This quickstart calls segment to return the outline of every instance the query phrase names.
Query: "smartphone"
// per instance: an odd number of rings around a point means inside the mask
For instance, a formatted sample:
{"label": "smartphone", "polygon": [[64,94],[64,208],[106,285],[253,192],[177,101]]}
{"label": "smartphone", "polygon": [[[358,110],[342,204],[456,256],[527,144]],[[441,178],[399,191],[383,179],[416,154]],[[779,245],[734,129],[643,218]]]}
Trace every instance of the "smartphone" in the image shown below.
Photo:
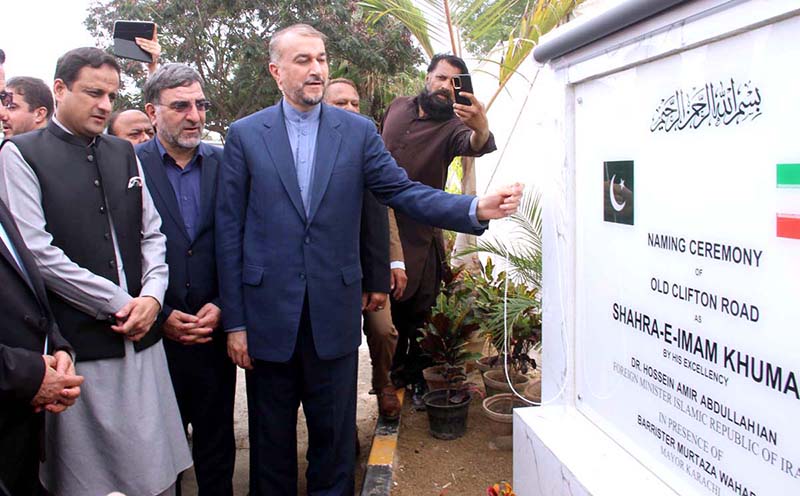
{"label": "smartphone", "polygon": [[139,47],[135,42],[135,38],[139,38],[152,39],[155,31],[155,23],[144,21],[136,21],[118,20],[114,22],[113,33],[114,42],[113,53],[118,57],[136,60],[148,63],[152,63],[152,55]]}
{"label": "smartphone", "polygon": [[471,76],[468,74],[459,74],[454,76],[453,77],[452,82],[455,94],[455,101],[460,104],[470,106],[472,102],[467,98],[460,95],[461,91],[467,92],[474,95],[471,80]]}

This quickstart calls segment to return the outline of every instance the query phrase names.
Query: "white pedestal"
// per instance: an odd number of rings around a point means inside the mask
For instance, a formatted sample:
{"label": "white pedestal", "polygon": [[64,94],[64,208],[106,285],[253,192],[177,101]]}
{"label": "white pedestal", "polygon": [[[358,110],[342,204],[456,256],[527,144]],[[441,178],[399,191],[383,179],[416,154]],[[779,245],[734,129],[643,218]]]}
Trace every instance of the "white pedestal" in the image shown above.
{"label": "white pedestal", "polygon": [[538,407],[514,409],[514,429],[513,486],[518,496],[643,496],[673,496],[677,494],[578,412],[574,409],[561,406]]}
{"label": "white pedestal", "polygon": [[[534,183],[543,196],[542,303],[543,321],[542,397],[547,406],[514,410],[514,491],[520,496],[706,496],[744,493],[779,496],[800,494],[800,460],[796,426],[790,422],[798,408],[794,391],[766,388],[735,364],[726,366],[720,356],[678,346],[612,316],[612,302],[631,308],[646,308],[663,327],[691,329],[720,349],[738,350],[774,364],[797,364],[790,353],[798,337],[790,332],[794,308],[784,295],[797,295],[796,280],[784,275],[797,273],[796,240],[774,233],[777,209],[800,211],[800,198],[793,196],[789,208],[776,200],[775,165],[800,162],[785,133],[800,110],[790,84],[797,68],[784,62],[800,27],[799,0],[697,0],[685,2],[560,56],[545,67],[533,68],[525,82],[530,89],[521,121],[509,120],[520,135],[513,150],[499,154],[506,163],[520,164],[517,174],[537,173]],[[759,121],[689,128],[682,134],[657,134],[651,126],[662,102],[694,90],[735,81],[757,86]],[[647,278],[687,282],[720,291],[750,291],[773,320],[743,321],[685,306],[684,298],[669,300],[659,295]],[[689,258],[647,244],[648,232],[694,236],[761,247],[772,257],[772,265],[748,270],[711,259]],[[685,398],[687,391],[733,405],[783,437],[754,452],[712,427],[706,418],[749,432],[717,412],[695,414],[685,406],[698,400]],[[637,162],[637,224],[606,222],[601,185],[616,202],[601,173],[606,162]],[[643,360],[670,380],[671,400],[653,399],[653,376],[618,371],[641,366]],[[710,382],[685,365],[696,360],[732,376],[731,388]],[[719,209],[717,217],[691,209],[683,198],[700,198]],[[743,178],[738,195],[714,186],[721,176]],[[724,164],[721,175],[699,176],[713,165]],[[739,214],[737,209],[745,195],[750,201]],[[675,360],[675,349],[693,359]],[[690,164],[680,175],[673,164]],[[686,193],[689,183],[702,194]],[[518,98],[508,103],[510,109],[519,108]],[[657,2],[629,0],[628,5]],[[653,193],[667,192],[661,201]]]}

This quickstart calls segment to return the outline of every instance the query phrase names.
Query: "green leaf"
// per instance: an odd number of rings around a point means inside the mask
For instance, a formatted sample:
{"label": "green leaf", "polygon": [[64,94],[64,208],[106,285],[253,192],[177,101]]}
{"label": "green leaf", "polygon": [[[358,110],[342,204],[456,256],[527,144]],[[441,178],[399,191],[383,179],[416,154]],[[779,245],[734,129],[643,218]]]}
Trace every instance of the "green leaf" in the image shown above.
{"label": "green leaf", "polygon": [[381,20],[384,16],[390,16],[394,18],[406,27],[416,38],[430,59],[434,54],[431,42],[431,32],[434,28],[429,23],[419,8],[417,8],[411,0],[363,0],[357,3],[367,14],[367,21],[374,24]]}

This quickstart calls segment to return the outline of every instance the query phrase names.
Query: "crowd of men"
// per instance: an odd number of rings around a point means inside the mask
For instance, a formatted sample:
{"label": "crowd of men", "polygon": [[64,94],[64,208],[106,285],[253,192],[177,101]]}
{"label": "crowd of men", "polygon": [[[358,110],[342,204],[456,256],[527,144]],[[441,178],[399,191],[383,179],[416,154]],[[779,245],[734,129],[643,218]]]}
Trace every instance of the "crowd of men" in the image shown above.
{"label": "crowd of men", "polygon": [[[284,95],[279,102],[231,124],[224,149],[203,142],[206,114],[211,108],[201,76],[185,63],[154,67],[143,89],[145,108],[112,112],[121,70],[115,58],[96,48],[74,48],[58,59],[52,89],[34,78],[16,77],[5,83],[0,50],[0,115],[5,137],[0,154],[0,311],[0,495],[104,495],[117,490],[129,495],[180,494],[180,474],[194,463],[200,495],[231,495],[234,464],[233,407],[237,364],[246,370],[250,443],[250,495],[295,494],[297,489],[296,421],[302,403],[309,430],[307,492],[314,495],[348,495],[354,492],[357,349],[364,331],[368,341],[380,414],[391,419],[400,415],[396,387],[412,386],[416,404],[423,393],[421,368],[425,365],[414,336],[437,293],[445,259],[440,228],[480,235],[491,220],[512,214],[520,201],[521,185],[509,185],[481,198],[442,192],[449,164],[456,155],[479,155],[495,150],[483,105],[469,93],[470,105],[454,104],[452,76],[468,72],[461,58],[437,55],[430,63],[424,89],[415,97],[398,98],[389,106],[380,134],[372,121],[360,115],[357,85],[341,78],[329,82],[324,33],[300,23],[277,31],[269,41],[269,70]],[[192,425],[191,453],[185,435]]]}

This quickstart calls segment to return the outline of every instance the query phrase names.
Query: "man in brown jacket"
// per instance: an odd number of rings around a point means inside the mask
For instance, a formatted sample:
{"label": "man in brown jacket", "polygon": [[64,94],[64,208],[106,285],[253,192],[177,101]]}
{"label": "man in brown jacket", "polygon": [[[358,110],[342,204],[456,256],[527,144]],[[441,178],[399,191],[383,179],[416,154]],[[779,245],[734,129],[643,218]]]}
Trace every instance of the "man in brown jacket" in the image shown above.
{"label": "man in brown jacket", "polygon": [[[468,70],[463,60],[454,55],[435,55],[428,66],[425,87],[416,97],[401,97],[394,100],[388,109],[383,121],[382,136],[387,148],[400,166],[406,170],[410,179],[440,189],[444,189],[449,165],[456,156],[479,156],[496,150],[493,136],[489,130],[485,107],[471,93],[460,92],[471,101],[471,105],[454,104],[453,76],[467,74]],[[441,230],[418,223],[399,213],[396,217],[408,276],[408,283],[403,295],[396,295],[392,305],[392,317],[400,335],[392,367],[395,384],[410,384],[414,386],[412,399],[417,409],[425,409],[421,398],[425,391],[421,370],[428,364],[421,354],[416,338],[418,329],[435,301],[447,262]]]}

